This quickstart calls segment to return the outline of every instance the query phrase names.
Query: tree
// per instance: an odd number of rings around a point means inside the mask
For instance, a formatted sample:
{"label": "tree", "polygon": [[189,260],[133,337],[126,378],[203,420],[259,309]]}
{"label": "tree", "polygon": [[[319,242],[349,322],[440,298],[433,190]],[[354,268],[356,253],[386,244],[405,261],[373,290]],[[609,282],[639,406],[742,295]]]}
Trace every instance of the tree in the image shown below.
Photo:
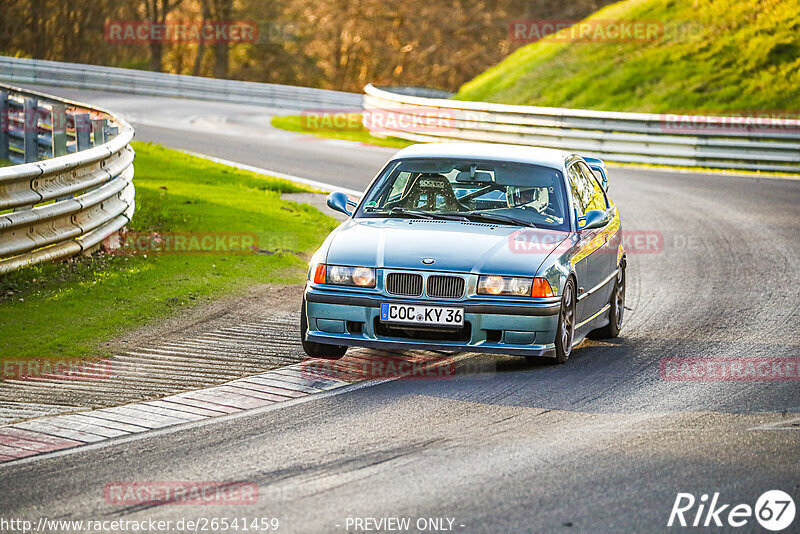
{"label": "tree", "polygon": [[[233,12],[233,0],[203,0],[203,9],[204,17],[208,17],[215,24],[230,23]],[[221,78],[227,78],[229,70],[229,42],[224,39],[217,39],[213,45],[214,60],[214,77]],[[200,50],[198,47],[198,54]]]}
{"label": "tree", "polygon": [[[199,76],[202,65],[203,57],[205,53],[205,43],[203,34],[201,31],[200,40],[197,46],[197,50],[194,64],[192,72],[192,75]],[[202,7],[202,15],[201,28],[205,26],[210,17],[207,6],[207,2],[203,0]]]}
{"label": "tree", "polygon": [[[171,2],[168,0],[144,0],[145,8],[145,13],[148,21],[152,24],[165,25],[168,14],[181,4],[182,0],[175,0]],[[164,45],[161,40],[151,38],[149,42],[151,70],[161,71],[163,66],[163,59]]]}

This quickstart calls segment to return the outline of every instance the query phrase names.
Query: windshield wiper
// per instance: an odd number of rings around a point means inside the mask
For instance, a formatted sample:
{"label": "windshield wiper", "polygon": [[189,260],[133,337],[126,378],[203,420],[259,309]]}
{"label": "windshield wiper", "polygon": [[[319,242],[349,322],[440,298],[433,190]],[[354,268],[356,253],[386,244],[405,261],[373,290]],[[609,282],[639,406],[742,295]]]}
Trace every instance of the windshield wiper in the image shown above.
{"label": "windshield wiper", "polygon": [[414,210],[408,210],[399,207],[395,207],[388,210],[379,208],[365,208],[364,212],[382,214],[387,216],[398,215],[427,219],[433,219],[428,212]]}
{"label": "windshield wiper", "polygon": [[417,210],[409,210],[404,208],[398,207],[394,207],[389,210],[390,214],[397,214],[426,219],[434,219],[429,213],[423,211]]}
{"label": "windshield wiper", "polygon": [[[522,226],[536,228],[534,224],[528,221],[511,216],[499,214],[495,214],[476,212],[456,213],[446,212],[430,212],[419,210],[408,209],[400,207],[393,207],[389,209],[389,214],[416,217],[428,220],[446,220],[467,222],[471,222],[475,219],[491,222],[495,222]],[[386,210],[379,210],[367,208],[370,212],[375,213]]]}
{"label": "windshield wiper", "polygon": [[430,220],[435,220],[470,221],[467,217],[462,215],[450,214],[417,210],[411,210],[400,207],[394,207],[389,210],[393,214],[410,215],[408,216],[417,217]]}
{"label": "windshield wiper", "polygon": [[498,214],[482,213],[470,212],[464,215],[469,218],[475,218],[486,221],[490,221],[516,225],[534,228],[538,228],[534,224],[528,221],[507,215]]}

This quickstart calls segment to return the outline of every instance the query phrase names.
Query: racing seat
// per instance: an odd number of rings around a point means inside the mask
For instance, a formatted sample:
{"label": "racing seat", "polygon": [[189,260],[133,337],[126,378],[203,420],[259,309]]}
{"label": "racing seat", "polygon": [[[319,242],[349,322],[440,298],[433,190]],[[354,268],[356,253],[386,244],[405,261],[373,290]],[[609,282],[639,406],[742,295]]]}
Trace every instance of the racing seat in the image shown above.
{"label": "racing seat", "polygon": [[[413,182],[401,199],[399,200],[398,205],[406,209],[424,209],[428,211],[436,211],[441,207],[448,211],[459,211],[467,209],[457,198],[449,181],[444,175],[436,173],[421,173]],[[439,198],[444,202],[443,206],[439,206],[437,205]],[[424,196],[424,206],[419,205]]]}

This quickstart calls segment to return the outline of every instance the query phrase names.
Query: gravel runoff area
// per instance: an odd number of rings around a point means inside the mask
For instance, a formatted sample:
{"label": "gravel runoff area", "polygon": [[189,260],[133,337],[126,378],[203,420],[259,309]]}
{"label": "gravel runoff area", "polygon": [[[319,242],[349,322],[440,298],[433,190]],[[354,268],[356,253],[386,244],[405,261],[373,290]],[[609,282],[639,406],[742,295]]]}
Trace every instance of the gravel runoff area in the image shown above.
{"label": "gravel runoff area", "polygon": [[[63,380],[49,378],[0,381],[0,425],[46,416],[117,406],[213,386],[303,361],[304,357],[299,338],[299,310],[302,294],[302,285],[290,286],[256,286],[242,295],[224,298],[209,304],[183,311],[180,315],[125,334],[105,344],[104,351],[114,354],[111,358],[102,361],[101,368],[110,370],[100,376]],[[327,214],[342,220],[344,216],[329,209],[325,204],[325,195],[312,193],[284,194],[285,199],[311,204]]]}

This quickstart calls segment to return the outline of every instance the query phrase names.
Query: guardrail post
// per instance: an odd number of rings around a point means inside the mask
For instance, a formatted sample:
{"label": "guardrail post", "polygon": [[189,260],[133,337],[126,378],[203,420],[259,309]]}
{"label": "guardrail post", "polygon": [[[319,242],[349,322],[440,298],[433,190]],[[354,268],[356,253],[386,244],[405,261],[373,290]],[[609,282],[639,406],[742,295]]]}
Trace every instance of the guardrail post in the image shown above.
{"label": "guardrail post", "polygon": [[104,144],[106,141],[106,134],[105,130],[107,123],[107,119],[92,119],[93,145],[98,146]]}
{"label": "guardrail post", "polygon": [[39,160],[38,127],[38,103],[37,98],[27,97],[24,99],[23,116],[24,163],[34,162]]}
{"label": "guardrail post", "polygon": [[4,160],[9,161],[10,157],[9,150],[9,118],[8,95],[8,91],[0,91],[0,160]]}
{"label": "guardrail post", "polygon": [[[66,104],[54,103],[51,106],[51,118],[52,132],[51,141],[52,157],[59,157],[67,154],[67,123]],[[68,195],[57,197],[56,201],[66,200],[75,196],[73,195]]]}
{"label": "guardrail post", "polygon": [[77,113],[73,115],[76,135],[76,151],[82,151],[91,148],[91,123],[89,114],[83,113]]}
{"label": "guardrail post", "polygon": [[52,134],[51,141],[52,157],[62,156],[67,154],[67,135],[66,128],[67,124],[66,105],[53,103],[51,113]]}

